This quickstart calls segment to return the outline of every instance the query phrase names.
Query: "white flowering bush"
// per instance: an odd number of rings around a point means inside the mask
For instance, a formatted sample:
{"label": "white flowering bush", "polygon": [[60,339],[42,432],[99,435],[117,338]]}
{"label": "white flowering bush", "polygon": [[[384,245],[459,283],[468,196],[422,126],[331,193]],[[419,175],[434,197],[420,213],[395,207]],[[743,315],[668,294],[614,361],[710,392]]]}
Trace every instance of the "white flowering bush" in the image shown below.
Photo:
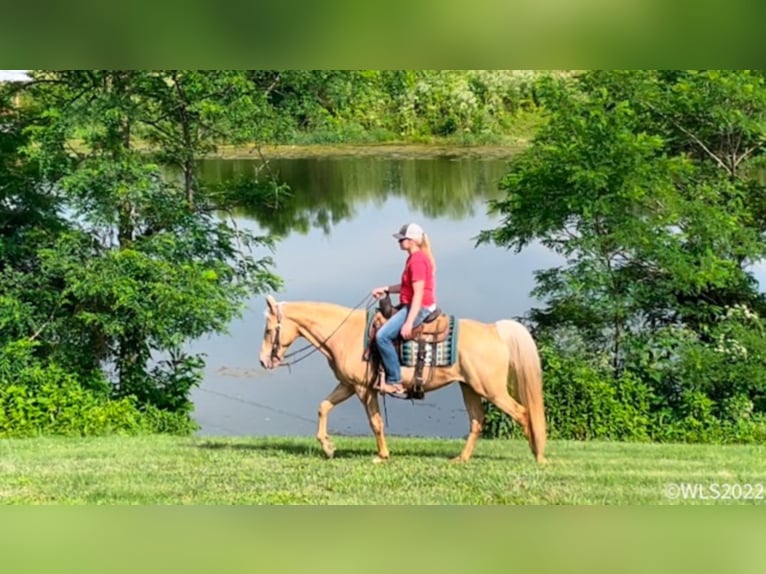
{"label": "white flowering bush", "polygon": [[420,72],[416,81],[398,103],[399,122],[403,135],[446,136],[471,134],[477,136],[501,133],[509,127],[513,118],[520,110],[534,107],[532,96],[534,82],[539,73],[532,71],[498,70],[459,70],[455,71]]}
{"label": "white flowering bush", "polygon": [[693,391],[710,399],[709,411],[716,419],[734,425],[741,425],[750,421],[763,421],[766,414],[766,341],[763,322],[759,314],[749,307],[741,304],[726,308],[720,319],[715,323],[702,329],[697,343],[687,346],[681,358],[678,371],[679,379],[685,392]]}

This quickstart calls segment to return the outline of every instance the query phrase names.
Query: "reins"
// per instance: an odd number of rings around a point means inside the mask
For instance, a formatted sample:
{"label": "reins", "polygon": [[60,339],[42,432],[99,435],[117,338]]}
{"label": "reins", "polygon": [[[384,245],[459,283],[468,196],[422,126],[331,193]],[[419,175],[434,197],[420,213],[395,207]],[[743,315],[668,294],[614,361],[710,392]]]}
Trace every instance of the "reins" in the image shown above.
{"label": "reins", "polygon": [[[283,356],[279,366],[286,366],[289,371],[291,366],[298,363],[320,349],[342,326],[356,310],[366,303],[365,308],[367,310],[376,304],[377,300],[369,293],[353,308],[333,331],[322,341],[315,346],[310,343],[303,347],[294,351],[287,353]],[[280,330],[280,326],[282,318],[280,309],[278,307],[278,321],[274,338],[272,345],[272,357],[278,356],[278,350],[281,345],[279,338]],[[384,393],[383,398],[383,407],[385,420],[385,424],[388,425],[388,419],[386,397]],[[286,359],[296,356],[308,350],[306,354],[292,361],[282,362]],[[368,377],[373,362],[369,362],[366,367],[366,374]]]}
{"label": "reins", "polygon": [[[356,310],[366,303],[365,309],[368,309],[377,302],[372,295],[368,294],[352,309],[340,323],[323,341],[319,342],[316,346],[310,343],[303,347],[285,354],[282,358],[283,361],[304,352],[308,350],[309,352],[302,356],[294,360],[285,362],[281,362],[279,366],[284,366],[289,367],[301,361],[320,349],[342,326]],[[278,324],[273,345],[276,347],[277,345],[281,346],[279,340],[279,324]],[[373,301],[368,302],[369,298]],[[281,316],[279,320],[281,323]]]}

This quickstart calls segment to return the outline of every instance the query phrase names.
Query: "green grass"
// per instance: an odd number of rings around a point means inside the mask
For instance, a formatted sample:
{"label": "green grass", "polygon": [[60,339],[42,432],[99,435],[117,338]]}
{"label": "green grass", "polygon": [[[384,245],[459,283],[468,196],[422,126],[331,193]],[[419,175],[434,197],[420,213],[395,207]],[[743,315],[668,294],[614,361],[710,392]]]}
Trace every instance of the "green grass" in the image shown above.
{"label": "green grass", "polygon": [[[524,441],[481,440],[472,459],[467,465],[448,462],[461,449],[463,440],[388,438],[392,457],[386,464],[374,464],[375,445],[373,437],[336,437],[337,457],[326,461],[313,438],[186,438],[152,436],[142,437],[5,439],[0,444],[0,504],[245,504],[413,504],[418,505],[463,504],[479,505],[494,504],[765,504],[766,492],[760,490],[766,483],[766,446],[667,445],[630,443],[550,441],[547,466],[536,466]],[[665,494],[667,483],[705,484],[707,499],[671,499]],[[750,494],[761,493],[761,500],[716,499],[708,484],[718,482],[721,495],[726,488],[733,496],[755,484]]]}

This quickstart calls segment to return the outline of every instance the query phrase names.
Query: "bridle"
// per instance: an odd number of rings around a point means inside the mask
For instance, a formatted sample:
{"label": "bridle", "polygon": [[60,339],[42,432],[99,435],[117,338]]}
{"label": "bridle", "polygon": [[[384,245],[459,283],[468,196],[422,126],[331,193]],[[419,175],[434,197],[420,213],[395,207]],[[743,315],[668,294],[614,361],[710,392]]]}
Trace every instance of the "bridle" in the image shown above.
{"label": "bridle", "polygon": [[[274,335],[272,341],[271,353],[270,357],[272,361],[279,360],[279,366],[285,366],[289,367],[301,361],[317,351],[333,336],[348,319],[352,313],[368,301],[373,296],[368,294],[354,307],[334,330],[321,342],[316,346],[309,344],[299,349],[286,354],[280,358],[278,353],[283,347],[280,336],[283,317],[280,304],[276,308],[276,316],[277,322],[274,329]],[[297,359],[287,362],[283,361],[301,353],[307,350],[310,350],[305,355]],[[372,302],[365,307],[369,309],[375,302],[374,297]]]}
{"label": "bridle", "polygon": [[282,347],[281,342],[280,336],[281,328],[281,324],[283,317],[282,315],[281,304],[277,304],[276,309],[276,314],[277,322],[275,326],[274,332],[274,336],[272,340],[272,345],[270,357],[272,361],[277,360],[282,360],[279,356],[279,352]]}
{"label": "bridle", "polygon": [[272,343],[271,353],[270,357],[272,361],[280,359],[279,354],[279,350],[281,349],[280,336],[280,330],[281,324],[278,319],[278,323],[275,327],[275,331]]}

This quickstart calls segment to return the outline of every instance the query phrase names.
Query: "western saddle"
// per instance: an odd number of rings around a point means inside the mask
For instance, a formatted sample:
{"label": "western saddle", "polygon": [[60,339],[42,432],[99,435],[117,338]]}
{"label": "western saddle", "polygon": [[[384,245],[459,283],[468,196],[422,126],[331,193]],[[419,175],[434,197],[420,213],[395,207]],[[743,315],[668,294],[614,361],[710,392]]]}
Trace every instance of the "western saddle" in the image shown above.
{"label": "western saddle", "polygon": [[[411,340],[418,343],[414,377],[411,388],[407,389],[408,398],[415,399],[423,399],[425,395],[423,372],[427,351],[427,345],[434,345],[446,341],[450,333],[450,317],[437,306],[417,327],[413,328]],[[365,355],[369,359],[369,351],[374,350],[373,354],[379,364],[379,359],[374,343],[374,336],[378,329],[397,311],[403,306],[393,306],[388,293],[379,300],[379,304],[372,322],[370,331],[370,343]],[[395,346],[400,350],[405,341],[399,336],[394,342]],[[433,366],[431,366],[429,379],[433,374]]]}

